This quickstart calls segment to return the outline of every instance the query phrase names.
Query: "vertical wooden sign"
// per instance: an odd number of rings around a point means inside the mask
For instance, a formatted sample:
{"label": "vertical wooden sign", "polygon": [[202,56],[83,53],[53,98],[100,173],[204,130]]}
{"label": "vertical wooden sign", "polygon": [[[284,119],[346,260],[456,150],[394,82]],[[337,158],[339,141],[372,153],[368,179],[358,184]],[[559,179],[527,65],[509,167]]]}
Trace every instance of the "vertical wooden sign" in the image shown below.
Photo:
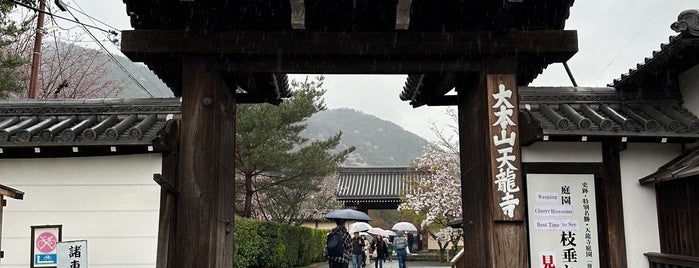
{"label": "vertical wooden sign", "polygon": [[518,101],[515,75],[489,74],[487,80],[489,123],[490,128],[488,138],[490,150],[491,176],[490,175],[493,202],[491,208],[494,221],[522,221],[524,217],[524,209],[526,200],[523,196],[521,172],[521,159],[518,125]]}

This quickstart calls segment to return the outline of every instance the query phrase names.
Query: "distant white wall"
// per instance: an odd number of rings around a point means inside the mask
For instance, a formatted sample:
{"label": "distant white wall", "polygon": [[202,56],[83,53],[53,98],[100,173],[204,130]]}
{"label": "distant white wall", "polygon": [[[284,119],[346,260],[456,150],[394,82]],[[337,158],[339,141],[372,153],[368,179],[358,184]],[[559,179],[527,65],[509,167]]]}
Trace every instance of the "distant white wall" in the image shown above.
{"label": "distant white wall", "polygon": [[681,74],[679,84],[680,82],[680,90],[683,96],[684,103],[683,107],[687,109],[695,115],[699,115],[699,64]]}
{"label": "distant white wall", "polygon": [[601,144],[596,142],[538,142],[530,146],[522,147],[522,162],[602,162]]}
{"label": "distant white wall", "polygon": [[152,179],[152,174],[161,172],[161,154],[145,154],[139,155],[69,158],[25,159],[0,159],[0,183],[25,192],[24,200],[9,199],[4,212],[2,245],[6,257],[0,260],[0,268],[29,267],[30,255],[30,225],[63,224],[63,241],[84,239],[88,240],[88,262],[91,268],[111,267],[148,268],[155,267],[157,240],[158,217],[160,188]]}
{"label": "distant white wall", "polygon": [[647,258],[642,254],[648,252],[660,252],[659,233],[655,190],[654,186],[641,186],[637,180],[656,171],[661,166],[677,156],[681,153],[681,146],[677,144],[629,144],[626,150],[620,153],[622,184],[622,196],[624,208],[624,223],[627,253],[628,267],[649,267]]}

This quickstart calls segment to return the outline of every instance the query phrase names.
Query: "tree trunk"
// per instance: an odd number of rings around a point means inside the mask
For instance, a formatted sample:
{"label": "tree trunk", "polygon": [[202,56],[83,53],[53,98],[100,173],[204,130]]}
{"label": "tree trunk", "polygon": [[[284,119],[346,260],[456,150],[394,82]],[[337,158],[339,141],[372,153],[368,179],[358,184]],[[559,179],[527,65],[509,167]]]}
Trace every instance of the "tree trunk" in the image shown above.
{"label": "tree trunk", "polygon": [[248,174],[245,174],[245,199],[244,210],[244,214],[243,216],[247,218],[251,218],[252,216],[252,202],[253,194],[254,194],[252,182],[253,178],[253,176]]}

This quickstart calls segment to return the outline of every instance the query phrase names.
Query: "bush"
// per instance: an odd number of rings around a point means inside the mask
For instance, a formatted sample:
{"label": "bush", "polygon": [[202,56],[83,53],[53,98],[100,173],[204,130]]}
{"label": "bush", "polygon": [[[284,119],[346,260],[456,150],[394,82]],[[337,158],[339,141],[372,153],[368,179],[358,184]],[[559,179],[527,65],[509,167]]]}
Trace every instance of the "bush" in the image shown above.
{"label": "bush", "polygon": [[269,222],[257,221],[236,216],[235,221],[234,241],[235,245],[235,254],[234,267],[292,267],[305,266],[315,262],[324,261],[323,254],[326,234],[327,230],[319,230],[303,227],[299,227],[284,225],[274,222]]}

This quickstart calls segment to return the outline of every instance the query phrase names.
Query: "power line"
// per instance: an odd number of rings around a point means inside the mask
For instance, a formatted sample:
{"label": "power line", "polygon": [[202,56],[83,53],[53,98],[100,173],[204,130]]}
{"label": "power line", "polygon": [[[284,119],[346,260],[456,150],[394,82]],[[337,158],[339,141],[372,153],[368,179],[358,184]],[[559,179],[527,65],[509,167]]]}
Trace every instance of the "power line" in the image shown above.
{"label": "power line", "polygon": [[104,46],[85,26],[85,24],[80,23],[73,13],[69,10],[67,10],[70,15],[81,25],[82,25],[85,32],[99,45],[101,49],[105,51],[110,59],[126,74],[127,74],[130,79],[136,83],[141,90],[151,97],[155,97],[140,83],[140,81],[133,76],[126,68],[123,64],[117,60],[112,53],[108,50]]}
{"label": "power line", "polygon": [[[109,34],[111,35],[105,34],[105,38],[109,39],[112,44],[116,44],[119,40],[115,37],[119,34],[118,33],[120,30],[90,15],[85,12],[84,11],[76,1],[73,1],[73,4],[77,6],[78,9],[76,9],[71,6],[66,5],[61,2],[61,6],[69,8],[74,10],[78,12],[87,17],[94,25],[96,21],[113,29],[114,31]],[[114,38],[111,38],[113,34]]]}
{"label": "power line", "polygon": [[78,8],[78,9],[71,7],[73,6],[67,5],[66,6],[71,9],[91,19],[93,22],[96,21],[116,31],[120,31],[120,29],[118,29],[96,18],[86,13],[82,9],[78,4],[78,3],[74,1],[73,4],[75,4]]}
{"label": "power line", "polygon": [[647,28],[651,21],[653,21],[657,16],[667,5],[670,1],[665,1],[665,2],[662,7],[655,12],[655,13],[650,19],[646,20],[646,22],[644,26],[632,37],[616,55],[598,74],[593,77],[592,81],[594,81],[616,61],[619,57],[638,36]]}
{"label": "power line", "polygon": [[58,18],[78,24],[84,27],[88,27],[91,28],[107,33],[112,33],[111,31],[107,30],[91,25],[82,23],[76,20],[74,20],[57,15],[54,14],[50,12],[44,11],[34,7],[29,6],[15,0],[8,0],[12,3],[32,10],[49,15],[50,16]]}

